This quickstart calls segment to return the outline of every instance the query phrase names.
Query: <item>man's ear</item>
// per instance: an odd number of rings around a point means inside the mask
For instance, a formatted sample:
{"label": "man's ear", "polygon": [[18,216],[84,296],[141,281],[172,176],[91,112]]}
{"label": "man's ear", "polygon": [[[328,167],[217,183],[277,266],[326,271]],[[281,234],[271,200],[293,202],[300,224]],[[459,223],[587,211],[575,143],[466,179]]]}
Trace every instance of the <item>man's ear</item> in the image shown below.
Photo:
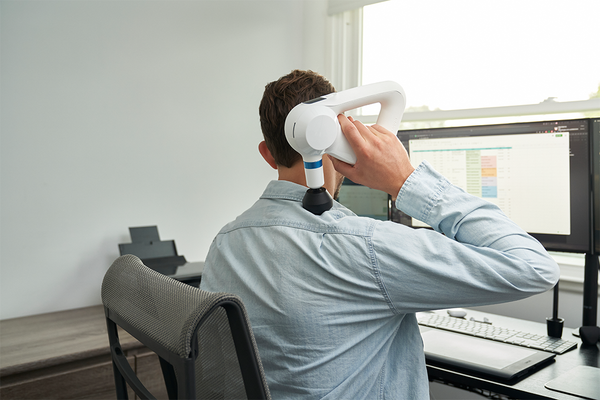
{"label": "man's ear", "polygon": [[277,165],[274,159],[274,158],[268,148],[265,141],[261,141],[263,142],[260,142],[258,148],[260,153],[265,160],[273,169],[277,169]]}

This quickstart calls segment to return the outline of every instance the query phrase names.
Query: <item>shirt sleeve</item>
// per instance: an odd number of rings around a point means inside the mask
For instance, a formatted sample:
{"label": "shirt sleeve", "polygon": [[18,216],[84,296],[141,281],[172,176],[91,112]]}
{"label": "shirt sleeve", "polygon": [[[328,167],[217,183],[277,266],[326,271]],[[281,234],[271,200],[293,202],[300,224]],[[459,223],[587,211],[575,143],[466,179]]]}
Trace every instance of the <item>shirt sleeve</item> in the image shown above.
{"label": "shirt sleeve", "polygon": [[389,222],[380,223],[373,232],[374,267],[380,280],[379,284],[392,305],[393,312],[404,313],[443,308],[473,306],[513,301],[546,291],[554,286],[559,277],[559,268],[540,243],[512,222],[496,205],[467,193],[453,185],[437,172],[425,161],[419,165],[402,187],[396,201],[397,208],[429,225],[434,229],[416,229]]}

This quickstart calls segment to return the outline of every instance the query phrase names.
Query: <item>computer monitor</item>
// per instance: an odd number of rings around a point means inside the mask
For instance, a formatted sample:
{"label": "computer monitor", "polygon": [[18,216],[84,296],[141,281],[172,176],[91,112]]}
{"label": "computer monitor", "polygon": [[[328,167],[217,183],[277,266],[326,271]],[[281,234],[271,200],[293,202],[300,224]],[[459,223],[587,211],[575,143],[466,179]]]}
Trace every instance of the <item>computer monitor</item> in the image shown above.
{"label": "computer monitor", "polygon": [[[456,185],[473,194],[496,204],[514,221],[542,243],[547,250],[565,252],[588,253],[592,250],[591,223],[591,205],[590,120],[586,119],[567,120],[411,130],[400,130],[397,135],[406,148],[415,167],[424,159]],[[424,223],[408,216],[393,207],[391,214],[392,220],[413,227],[427,227]]]}
{"label": "computer monitor", "polygon": [[389,195],[385,192],[369,188],[365,186],[357,184],[345,177],[336,200],[359,216],[369,217],[380,220],[390,220],[390,206],[391,200]]}

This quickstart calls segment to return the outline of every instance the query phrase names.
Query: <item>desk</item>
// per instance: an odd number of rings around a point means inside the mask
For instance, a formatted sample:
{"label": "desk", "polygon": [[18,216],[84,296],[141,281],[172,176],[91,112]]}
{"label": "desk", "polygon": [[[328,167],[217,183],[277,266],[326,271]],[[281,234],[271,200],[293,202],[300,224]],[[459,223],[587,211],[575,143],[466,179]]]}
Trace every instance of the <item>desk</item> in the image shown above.
{"label": "desk", "polygon": [[204,262],[188,262],[184,264],[179,266],[157,267],[149,267],[156,271],[177,280],[188,284],[197,287],[199,286],[201,279],[202,273],[204,269]]}
{"label": "desk", "polygon": [[[564,354],[556,356],[555,362],[512,384],[502,383],[455,371],[428,363],[427,368],[430,381],[445,383],[455,386],[477,388],[520,399],[561,399],[569,400],[582,399],[581,397],[565,394],[545,388],[545,384],[576,367],[582,365],[587,366],[600,367],[600,352],[598,345],[582,347],[580,339],[572,335],[573,329],[564,328],[562,339],[578,342],[578,347]],[[546,334],[546,324],[527,321],[467,309],[467,319],[473,317],[480,322],[486,316],[494,325],[539,334]]]}
{"label": "desk", "polygon": [[[0,396],[3,400],[24,398],[31,399],[67,398],[80,399],[103,399],[115,397],[114,382],[103,307],[99,305],[91,307],[0,321]],[[545,389],[545,383],[580,365],[600,367],[600,352],[597,346],[585,348],[580,347],[555,358],[556,362],[512,385],[484,379],[432,365],[427,366],[430,380],[445,382],[458,386],[474,387],[518,398],[531,398],[576,400],[581,398]],[[133,367],[150,390],[159,396],[162,383],[162,376],[156,356],[125,332],[119,332],[123,348]],[[536,323],[469,310],[467,316],[482,320],[485,316],[495,325],[537,333],[545,334],[545,324]],[[563,338],[582,343],[571,334],[573,330],[565,329]]]}
{"label": "desk", "polygon": [[[0,321],[0,396],[3,400],[14,399],[100,399],[115,398],[116,394],[103,305]],[[119,334],[123,349],[133,368],[143,381],[153,393],[167,397],[162,378],[162,374],[156,356],[130,335],[120,329]],[[132,392],[128,398],[135,398]]]}

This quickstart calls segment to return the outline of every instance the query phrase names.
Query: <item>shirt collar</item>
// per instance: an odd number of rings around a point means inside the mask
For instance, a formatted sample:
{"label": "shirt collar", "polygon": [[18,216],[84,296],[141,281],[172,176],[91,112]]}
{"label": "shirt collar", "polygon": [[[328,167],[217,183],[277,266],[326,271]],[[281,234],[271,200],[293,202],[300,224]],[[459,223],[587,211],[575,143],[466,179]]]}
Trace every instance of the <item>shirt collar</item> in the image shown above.
{"label": "shirt collar", "polygon": [[[308,188],[305,186],[288,181],[278,180],[270,181],[260,199],[279,199],[288,200],[300,203],[302,203],[303,199]],[[338,218],[346,216],[356,216],[352,211],[348,209],[343,205],[334,200],[332,209],[328,213],[331,217]]]}
{"label": "shirt collar", "polygon": [[307,187],[288,181],[278,180],[270,181],[266,188],[261,197],[263,199],[284,199],[301,202],[306,192]]}

